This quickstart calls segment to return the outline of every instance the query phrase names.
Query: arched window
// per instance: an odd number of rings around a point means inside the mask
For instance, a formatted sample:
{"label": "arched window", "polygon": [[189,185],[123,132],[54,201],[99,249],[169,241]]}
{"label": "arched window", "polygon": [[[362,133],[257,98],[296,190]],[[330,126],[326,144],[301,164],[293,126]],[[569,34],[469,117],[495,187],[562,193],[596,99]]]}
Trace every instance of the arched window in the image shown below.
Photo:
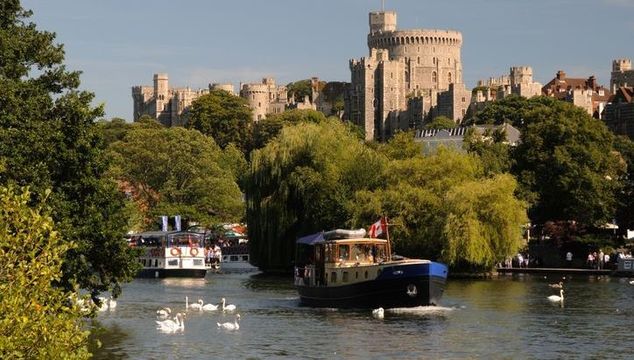
{"label": "arched window", "polygon": [[435,83],[437,82],[437,74],[434,70],[432,73],[432,82]]}

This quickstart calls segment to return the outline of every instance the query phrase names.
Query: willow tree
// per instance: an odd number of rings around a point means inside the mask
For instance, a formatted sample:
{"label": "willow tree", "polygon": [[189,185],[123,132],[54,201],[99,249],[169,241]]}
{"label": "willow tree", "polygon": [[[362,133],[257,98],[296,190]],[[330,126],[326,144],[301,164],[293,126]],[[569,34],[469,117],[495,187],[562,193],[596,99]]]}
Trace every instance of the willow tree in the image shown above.
{"label": "willow tree", "polygon": [[230,145],[223,151],[216,145],[212,138],[205,136],[198,131],[181,128],[154,128],[136,127],[127,133],[122,141],[113,143],[110,147],[113,163],[110,174],[130,189],[138,204],[145,210],[146,218],[149,223],[159,215],[180,215],[207,225],[217,222],[232,221],[240,221],[244,214],[244,205],[241,193],[236,181],[243,162],[242,153]]}
{"label": "willow tree", "polygon": [[[390,232],[394,250],[403,255],[411,257],[422,257],[446,262],[454,268],[488,270],[493,264],[516,252],[521,244],[521,226],[526,223],[526,206],[514,196],[515,181],[507,174],[488,179],[484,173],[482,164],[477,156],[441,148],[434,155],[426,156],[419,154],[405,159],[389,145],[382,150],[392,158],[381,174],[384,186],[373,190],[359,191],[356,197],[357,206],[353,214],[353,223],[366,224],[379,214],[387,215],[391,225]],[[412,147],[404,144],[402,138],[396,142],[398,148]]]}
{"label": "willow tree", "polygon": [[355,192],[362,189],[378,187],[380,174],[386,159],[367,147],[351,128],[337,120],[328,120],[317,123],[302,123],[284,128],[279,135],[263,148],[252,153],[250,170],[247,180],[247,220],[249,228],[251,260],[264,271],[289,271],[292,266],[295,240],[300,236],[318,231],[349,226],[350,212],[356,205],[353,200]]}

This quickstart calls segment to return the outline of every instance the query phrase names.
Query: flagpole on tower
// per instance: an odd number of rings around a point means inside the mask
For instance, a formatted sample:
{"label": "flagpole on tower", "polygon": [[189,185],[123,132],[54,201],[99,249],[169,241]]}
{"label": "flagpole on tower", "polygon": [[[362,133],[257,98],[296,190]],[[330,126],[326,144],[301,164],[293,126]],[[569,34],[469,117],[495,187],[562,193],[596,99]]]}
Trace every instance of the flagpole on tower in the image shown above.
{"label": "flagpole on tower", "polygon": [[385,3],[385,0],[381,0],[381,5],[382,3],[381,10],[383,13],[385,10],[385,5],[384,7]]}

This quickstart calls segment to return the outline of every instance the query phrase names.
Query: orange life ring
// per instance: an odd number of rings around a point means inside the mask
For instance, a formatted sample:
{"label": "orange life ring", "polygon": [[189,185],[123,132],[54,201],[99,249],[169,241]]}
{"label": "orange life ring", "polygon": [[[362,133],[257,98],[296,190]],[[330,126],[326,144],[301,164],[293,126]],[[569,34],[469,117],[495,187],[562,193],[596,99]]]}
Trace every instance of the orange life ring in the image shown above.
{"label": "orange life ring", "polygon": [[172,247],[170,251],[171,255],[174,256],[179,256],[181,255],[181,251],[180,248],[176,247]]}
{"label": "orange life ring", "polygon": [[190,252],[191,256],[195,256],[194,257],[198,255],[199,251],[198,252],[198,248],[194,247],[190,247]]}

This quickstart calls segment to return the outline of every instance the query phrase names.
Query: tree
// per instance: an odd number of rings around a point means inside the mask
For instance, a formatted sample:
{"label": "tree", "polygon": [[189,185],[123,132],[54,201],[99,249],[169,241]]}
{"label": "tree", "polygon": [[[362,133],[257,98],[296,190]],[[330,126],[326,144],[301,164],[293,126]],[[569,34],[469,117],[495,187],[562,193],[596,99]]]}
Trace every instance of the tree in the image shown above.
{"label": "tree", "polygon": [[285,127],[278,136],[269,142],[264,148],[254,151],[251,155],[251,167],[246,181],[247,209],[247,221],[249,228],[251,261],[263,271],[288,271],[292,269],[292,260],[294,256],[295,241],[298,237],[318,231],[349,226],[350,212],[355,205],[352,201],[357,190],[376,187],[378,177],[386,159],[363,144],[349,126],[343,124],[338,120],[330,119],[317,123],[302,122],[296,125]]}
{"label": "tree", "polygon": [[52,190],[49,200],[51,214],[64,240],[78,244],[65,253],[61,283],[69,289],[73,280],[77,280],[80,286],[95,292],[111,289],[117,297],[120,282],[131,279],[137,268],[137,261],[123,239],[126,229],[123,197],[113,182],[103,175],[108,165],[103,155],[103,144],[95,128],[95,119],[103,115],[102,107],[92,108],[93,93],[78,90],[80,73],[67,71],[63,64],[64,56],[63,46],[54,44],[55,34],[39,30],[29,19],[32,13],[22,8],[18,0],[6,0],[0,7],[0,112],[0,158],[6,170],[0,173],[0,184],[29,185],[34,202],[43,197],[47,188]]}
{"label": "tree", "polygon": [[521,129],[524,125],[526,119],[531,111],[541,108],[550,108],[560,101],[552,97],[540,96],[528,99],[524,97],[513,95],[504,97],[502,100],[492,102],[483,109],[475,114],[475,116],[465,123],[468,124],[489,124],[500,125],[506,123],[510,124],[517,128]]}
{"label": "tree", "polygon": [[223,149],[231,143],[233,143],[237,146],[246,154],[248,152],[252,128],[252,112],[248,105],[247,101],[239,96],[235,96],[223,90],[213,90],[208,94],[204,95],[194,100],[188,113],[186,127],[191,129],[195,129],[208,136],[212,137],[216,143]]}
{"label": "tree", "polygon": [[430,156],[417,155],[409,158],[393,159],[384,169],[381,176],[384,186],[373,190],[357,191],[352,223],[359,225],[370,224],[380,213],[389,216],[391,225],[390,232],[395,251],[410,257],[420,257],[445,261],[455,269],[470,270],[489,270],[499,261],[515,253],[521,244],[521,226],[526,223],[526,206],[514,196],[516,185],[510,174],[503,174],[490,178],[484,176],[482,165],[477,157],[440,147],[437,153]]}
{"label": "tree", "polygon": [[288,98],[293,97],[298,101],[302,101],[307,95],[312,101],[312,84],[310,79],[305,79],[287,84],[287,94]]}
{"label": "tree", "polygon": [[506,132],[502,129],[486,129],[483,133],[479,133],[474,127],[470,127],[467,131],[464,137],[464,148],[470,153],[477,154],[482,162],[485,174],[490,175],[510,172],[512,162],[510,152],[512,147],[507,143]]}
{"label": "tree", "polygon": [[253,149],[258,149],[263,147],[272,139],[277,136],[284,126],[293,125],[303,122],[307,122],[318,123],[326,120],[325,115],[321,112],[309,109],[292,109],[276,114],[269,114],[266,118],[259,121],[254,125],[253,138]]}
{"label": "tree", "polygon": [[616,136],[614,146],[616,151],[618,151],[621,157],[621,162],[627,167],[627,172],[623,173],[619,180],[623,182],[623,187],[617,191],[615,195],[617,202],[617,207],[616,218],[619,229],[622,233],[627,229],[634,229],[634,142],[623,136]]}
{"label": "tree", "polygon": [[523,197],[531,203],[530,216],[534,222],[541,223],[549,220],[556,221],[576,221],[588,225],[601,225],[613,219],[616,206],[615,193],[621,189],[622,184],[620,179],[625,168],[621,162],[621,157],[613,148],[614,136],[601,121],[593,118],[582,109],[565,102],[554,101],[547,106],[539,106],[525,112],[521,142],[513,153],[514,164],[512,170],[521,185],[520,189]]}
{"label": "tree", "polygon": [[437,116],[429,123],[424,126],[425,129],[451,129],[456,127],[457,125],[455,121],[445,116]]}
{"label": "tree", "polygon": [[87,332],[82,330],[81,317],[78,309],[68,302],[70,294],[58,287],[51,286],[53,282],[59,281],[62,275],[62,264],[66,252],[76,245],[65,240],[57,230],[51,218],[47,213],[43,204],[32,204],[32,197],[28,190],[17,190],[12,187],[0,187],[0,350],[0,359],[80,359],[89,358],[87,347]]}
{"label": "tree", "polygon": [[235,222],[243,219],[244,209],[240,190],[236,182],[238,174],[246,163],[237,158],[235,148],[230,145],[223,151],[208,137],[195,130],[190,130],[178,127],[156,129],[139,127],[130,131],[122,141],[112,144],[110,148],[113,159],[112,176],[131,189],[134,197],[146,216],[146,222],[150,223],[160,215],[174,215],[178,214],[207,226],[217,222]]}

